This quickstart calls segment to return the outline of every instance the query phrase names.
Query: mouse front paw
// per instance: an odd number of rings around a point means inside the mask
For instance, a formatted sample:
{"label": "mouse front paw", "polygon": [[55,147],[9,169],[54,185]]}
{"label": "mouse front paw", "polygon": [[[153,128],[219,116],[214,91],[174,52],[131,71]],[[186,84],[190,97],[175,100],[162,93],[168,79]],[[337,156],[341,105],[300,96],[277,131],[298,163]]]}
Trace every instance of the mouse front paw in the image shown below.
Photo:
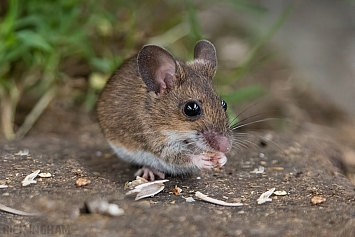
{"label": "mouse front paw", "polygon": [[227,161],[227,158],[224,153],[218,152],[216,153],[212,156],[211,157],[212,160],[215,165],[215,168],[221,167],[225,165]]}
{"label": "mouse front paw", "polygon": [[165,174],[157,170],[147,166],[144,166],[138,170],[135,174],[135,176],[139,176],[144,178],[145,179],[152,181],[154,181],[155,180],[155,176],[157,176],[161,179],[163,179],[165,178]]}
{"label": "mouse front paw", "polygon": [[227,159],[224,153],[218,152],[216,153],[212,153],[206,154],[208,153],[196,155],[192,155],[191,158],[192,163],[198,167],[200,169],[209,169],[221,167],[227,162]]}

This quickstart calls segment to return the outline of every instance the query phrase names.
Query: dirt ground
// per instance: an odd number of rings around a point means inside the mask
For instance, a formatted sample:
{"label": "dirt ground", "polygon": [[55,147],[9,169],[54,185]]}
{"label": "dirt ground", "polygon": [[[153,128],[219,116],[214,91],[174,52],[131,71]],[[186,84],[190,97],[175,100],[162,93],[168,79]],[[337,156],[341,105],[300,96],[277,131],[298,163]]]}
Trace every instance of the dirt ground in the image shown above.
{"label": "dirt ground", "polygon": [[[246,128],[250,136],[246,137],[249,145],[243,149],[234,149],[228,155],[228,161],[223,169],[203,172],[187,177],[169,177],[162,192],[153,197],[135,201],[133,196],[125,196],[124,184],[134,179],[133,175],[137,168],[120,160],[113,154],[101,132],[94,116],[56,101],[51,104],[31,131],[22,141],[8,142],[0,137],[0,184],[9,186],[0,189],[1,205],[30,213],[39,213],[39,216],[22,216],[0,211],[0,236],[189,236],[355,236],[355,188],[352,182],[355,172],[355,151],[350,148],[355,146],[355,119],[346,120],[341,112],[322,97],[305,88],[299,89],[291,88],[287,81],[289,70],[280,64],[270,64],[242,81],[251,84],[259,83],[268,90],[267,97],[255,106],[255,100],[232,109],[239,111],[249,108],[244,116],[252,118],[254,114],[262,114],[261,119],[270,117],[279,118],[279,123]],[[106,200],[124,209],[124,215],[116,217],[87,213],[83,205],[90,200]],[[205,202],[194,196],[197,191],[227,202],[243,202],[243,207],[225,207]],[[22,187],[21,181],[35,170],[52,174],[50,178],[36,178],[37,183]],[[285,196],[271,196],[272,202],[257,204],[258,197],[271,188],[286,192]],[[78,178],[89,179],[91,183],[82,187],[75,186]],[[176,185],[183,190],[180,196],[174,195],[171,191]],[[250,172],[261,166],[265,167],[265,173],[257,174]],[[314,197],[323,199],[323,203],[311,204]],[[193,197],[196,202],[186,202],[186,197]],[[272,137],[271,142],[265,142],[264,136]],[[250,131],[260,129],[257,133]]]}
{"label": "dirt ground", "polygon": [[[124,183],[133,179],[136,168],[121,161],[113,155],[97,125],[84,115],[72,113],[67,115],[66,119],[77,119],[71,133],[65,128],[63,134],[47,133],[33,133],[20,142],[6,142],[2,140],[0,144],[1,169],[0,184],[9,185],[0,191],[2,205],[31,213],[40,213],[40,216],[30,217],[0,211],[0,236],[353,236],[355,232],[355,186],[344,176],[340,161],[343,155],[336,143],[318,140],[302,134],[259,132],[260,136],[272,136],[272,142],[266,142],[258,136],[250,136],[249,140],[258,145],[242,150],[233,150],[228,156],[229,160],[223,169],[199,173],[188,177],[169,177],[162,192],[151,198],[134,201],[134,197],[125,196]],[[86,201],[104,199],[119,206],[124,210],[124,215],[116,217],[85,213],[83,206]],[[228,202],[241,202],[245,205],[239,207],[225,207],[205,202],[194,196],[197,191]],[[38,169],[52,174],[51,178],[37,178],[37,183],[22,188],[21,183],[25,176]],[[288,193],[284,196],[271,196],[273,201],[258,205],[256,201],[261,194],[271,188]],[[92,183],[78,188],[74,183],[80,177],[88,179]],[[324,203],[312,204],[311,199],[315,196],[325,198]],[[176,196],[171,191],[176,185],[182,189],[181,196]],[[250,173],[261,165],[266,168],[263,174]],[[53,121],[55,129],[61,129],[62,124],[58,121]],[[186,202],[186,197],[194,197],[195,202]],[[28,155],[18,155],[26,149],[30,150]],[[47,121],[45,116],[41,121]]]}

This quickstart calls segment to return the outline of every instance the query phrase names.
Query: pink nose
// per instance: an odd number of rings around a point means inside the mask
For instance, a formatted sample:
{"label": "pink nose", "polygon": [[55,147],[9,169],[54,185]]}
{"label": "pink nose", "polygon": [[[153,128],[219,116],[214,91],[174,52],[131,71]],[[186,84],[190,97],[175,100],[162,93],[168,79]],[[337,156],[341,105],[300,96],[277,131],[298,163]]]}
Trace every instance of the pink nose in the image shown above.
{"label": "pink nose", "polygon": [[207,132],[203,134],[205,138],[208,143],[214,150],[225,153],[229,151],[231,148],[230,139],[225,136],[219,134],[215,132]]}

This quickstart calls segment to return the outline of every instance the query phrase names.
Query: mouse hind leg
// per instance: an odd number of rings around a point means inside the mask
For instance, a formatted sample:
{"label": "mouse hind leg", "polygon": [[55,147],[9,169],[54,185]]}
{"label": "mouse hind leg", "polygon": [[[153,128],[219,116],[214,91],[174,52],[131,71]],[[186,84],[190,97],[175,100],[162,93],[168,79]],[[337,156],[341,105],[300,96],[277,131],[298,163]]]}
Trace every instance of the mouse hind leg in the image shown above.
{"label": "mouse hind leg", "polygon": [[153,167],[161,167],[161,169],[159,170],[164,170],[164,166],[161,163],[160,159],[149,152],[139,151],[132,152],[126,149],[125,147],[121,146],[113,145],[115,144],[111,143],[110,144],[117,156],[121,158],[122,160],[135,164],[139,165],[143,165],[141,169],[138,170],[135,174],[135,176],[140,176],[148,180],[154,181],[156,176],[157,177],[162,179],[166,178],[164,173]]}
{"label": "mouse hind leg", "polygon": [[148,166],[144,166],[138,170],[135,174],[135,176],[140,176],[148,180],[153,181],[154,181],[156,176],[157,176],[161,179],[163,179],[165,178],[165,174],[155,169]]}

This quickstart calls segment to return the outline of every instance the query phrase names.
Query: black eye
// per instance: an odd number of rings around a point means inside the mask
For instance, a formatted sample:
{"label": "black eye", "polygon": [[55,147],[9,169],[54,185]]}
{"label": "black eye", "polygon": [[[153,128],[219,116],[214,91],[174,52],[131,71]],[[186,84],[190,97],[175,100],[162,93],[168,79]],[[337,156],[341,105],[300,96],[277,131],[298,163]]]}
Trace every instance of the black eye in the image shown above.
{"label": "black eye", "polygon": [[202,112],[202,111],[201,107],[198,102],[194,101],[189,101],[184,105],[183,112],[185,115],[186,116],[190,118],[194,118],[200,116]]}
{"label": "black eye", "polygon": [[227,104],[223,99],[222,101],[221,104],[222,102],[222,106],[226,112],[227,108]]}

